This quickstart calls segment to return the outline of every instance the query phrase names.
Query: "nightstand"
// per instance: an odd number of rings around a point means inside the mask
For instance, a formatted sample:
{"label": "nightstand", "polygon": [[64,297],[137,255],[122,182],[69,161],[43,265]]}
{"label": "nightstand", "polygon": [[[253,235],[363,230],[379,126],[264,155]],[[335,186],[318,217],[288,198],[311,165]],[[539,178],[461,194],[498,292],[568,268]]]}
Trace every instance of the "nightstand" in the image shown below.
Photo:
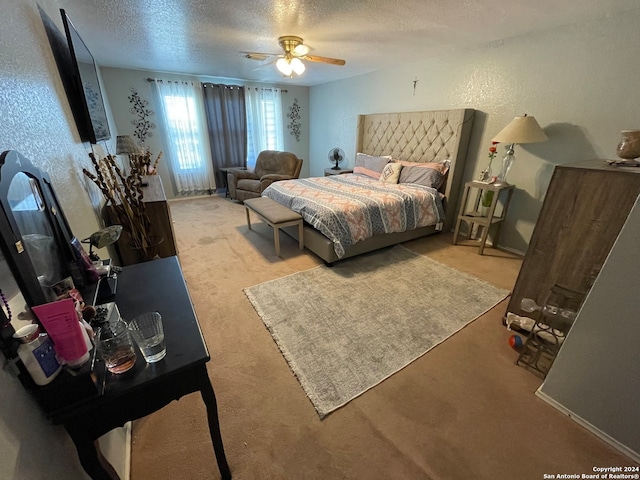
{"label": "nightstand", "polygon": [[225,167],[220,169],[224,174],[224,179],[225,197],[229,197],[230,194],[229,189],[228,183],[228,179],[227,174],[228,176],[228,171],[234,169],[239,169],[246,170],[246,168],[244,167]]}
{"label": "nightstand", "polygon": [[[511,198],[515,189],[514,185],[504,183],[498,184],[491,184],[474,181],[466,182],[454,233],[453,242],[454,246],[457,242],[460,226],[463,221],[468,223],[468,229],[467,238],[470,238],[474,223],[483,227],[482,235],[479,244],[479,254],[482,255],[484,250],[490,227],[495,224],[497,224],[495,235],[493,239],[493,245],[497,247],[501,226],[503,221],[506,216]],[[482,201],[484,194],[489,192],[493,192],[491,203],[485,210],[482,205]],[[502,213],[498,216],[495,215],[496,207],[501,194],[505,197],[503,201]],[[475,198],[470,208],[466,206],[471,195],[471,190],[476,190]]]}
{"label": "nightstand", "polygon": [[329,167],[324,169],[324,176],[338,175],[341,174],[353,173],[353,169],[345,168],[334,169],[333,167]]}

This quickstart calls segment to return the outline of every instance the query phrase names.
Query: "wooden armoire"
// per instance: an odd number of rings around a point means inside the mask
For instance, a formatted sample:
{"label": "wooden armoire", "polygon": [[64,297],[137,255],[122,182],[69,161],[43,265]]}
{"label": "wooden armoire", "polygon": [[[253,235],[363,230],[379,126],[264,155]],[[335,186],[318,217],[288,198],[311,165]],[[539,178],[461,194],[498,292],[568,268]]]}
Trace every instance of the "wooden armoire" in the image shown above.
{"label": "wooden armoire", "polygon": [[519,305],[523,297],[531,298],[542,306],[553,285],[558,284],[573,290],[587,293],[593,284],[626,219],[640,192],[640,167],[625,167],[609,165],[606,160],[590,160],[581,162],[556,166],[546,194],[545,199],[507,308],[507,312],[523,315]]}

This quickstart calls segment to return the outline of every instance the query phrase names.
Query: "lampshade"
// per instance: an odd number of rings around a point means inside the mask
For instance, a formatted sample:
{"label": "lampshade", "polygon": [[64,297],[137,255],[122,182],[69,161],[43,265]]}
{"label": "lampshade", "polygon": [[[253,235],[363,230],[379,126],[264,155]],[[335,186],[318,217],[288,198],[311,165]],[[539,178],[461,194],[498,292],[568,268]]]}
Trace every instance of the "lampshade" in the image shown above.
{"label": "lampshade", "polygon": [[290,63],[286,58],[281,58],[276,62],[276,66],[279,71],[284,75],[289,76],[292,74],[293,68]]}
{"label": "lampshade", "polygon": [[94,233],[87,239],[83,240],[84,243],[88,242],[91,245],[97,248],[103,248],[116,242],[119,240],[123,228],[122,225],[113,225],[102,229]]}
{"label": "lampshade", "polygon": [[543,142],[549,139],[533,116],[525,116],[517,116],[493,138],[493,141],[508,144],[519,144]]}
{"label": "lampshade", "polygon": [[125,135],[121,136],[117,136],[116,145],[116,155],[123,154],[135,154],[140,152],[139,148],[138,148],[133,139],[130,135]]}
{"label": "lampshade", "polygon": [[297,75],[301,75],[305,70],[306,68],[303,62],[297,57],[286,56],[279,59],[276,63],[276,67],[282,74],[286,76],[290,76],[294,73]]}
{"label": "lampshade", "polygon": [[309,53],[310,49],[307,45],[300,43],[294,48],[293,52],[298,56],[306,55]]}
{"label": "lampshade", "polygon": [[291,61],[291,66],[293,70],[297,75],[301,75],[305,70],[305,66],[303,62],[298,58],[294,57]]}

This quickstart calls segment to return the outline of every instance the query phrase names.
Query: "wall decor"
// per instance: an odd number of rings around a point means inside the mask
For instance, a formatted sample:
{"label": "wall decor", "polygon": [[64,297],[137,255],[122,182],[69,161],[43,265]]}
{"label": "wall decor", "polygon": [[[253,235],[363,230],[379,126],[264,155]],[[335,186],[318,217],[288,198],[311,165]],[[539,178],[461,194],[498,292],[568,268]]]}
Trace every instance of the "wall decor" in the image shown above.
{"label": "wall decor", "polygon": [[138,144],[143,147],[147,137],[153,136],[153,132],[151,130],[156,128],[156,126],[153,122],[149,121],[149,117],[155,113],[148,108],[149,103],[148,100],[141,98],[134,86],[129,89],[133,93],[127,97],[132,105],[130,112],[137,116],[131,123],[135,126],[135,130],[133,134],[138,140]]}
{"label": "wall decor", "polygon": [[292,120],[286,127],[290,130],[290,134],[295,136],[296,141],[300,142],[301,129],[301,125],[299,121],[301,119],[300,112],[300,106],[296,98],[293,103],[289,108],[289,112],[286,116]]}

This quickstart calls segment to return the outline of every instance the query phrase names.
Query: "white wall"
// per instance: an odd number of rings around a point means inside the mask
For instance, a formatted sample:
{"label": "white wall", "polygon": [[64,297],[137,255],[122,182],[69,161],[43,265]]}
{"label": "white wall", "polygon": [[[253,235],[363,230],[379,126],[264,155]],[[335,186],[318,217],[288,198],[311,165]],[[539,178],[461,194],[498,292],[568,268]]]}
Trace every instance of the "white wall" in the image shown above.
{"label": "white wall", "polygon": [[[555,165],[595,158],[615,158],[621,130],[640,128],[638,79],[640,75],[640,58],[635,53],[635,45],[640,44],[640,8],[633,11],[533,34],[508,39],[485,46],[456,52],[444,52],[440,58],[417,59],[415,63],[310,88],[310,141],[311,175],[322,175],[322,169],[329,165],[326,156],[330,148],[340,145],[345,151],[352,166],[355,152],[357,114],[367,113],[469,108],[477,111],[464,180],[475,178],[488,162],[488,150],[492,137],[516,116],[525,113],[535,116],[549,137],[549,142],[516,147],[516,160],[508,179],[517,189],[501,234],[501,245],[525,253]],[[494,166],[501,161],[503,149],[499,147]],[[413,80],[418,79],[414,96]]]}
{"label": "white wall", "polygon": [[630,214],[584,303],[573,326],[539,392],[543,398],[551,400],[553,404],[612,439],[638,461],[640,461],[640,370],[637,341],[640,336],[640,323],[636,293],[640,288],[640,254],[637,245],[640,234],[640,200],[635,205]]}
{"label": "white wall", "polygon": [[[59,5],[52,0],[0,0],[2,18],[0,32],[0,107],[0,150],[17,150],[50,174],[55,189],[74,234],[83,239],[99,227],[87,195],[79,179],[82,174],[78,164],[88,162],[89,145],[81,143],[67,99],[38,9],[38,3],[62,30]],[[0,370],[0,479],[87,479],[81,468],[73,445],[62,427],[52,425],[43,416],[29,395],[15,378],[5,370]],[[3,281],[0,277],[0,289]]]}
{"label": "white wall", "polygon": [[[197,81],[241,85],[247,85],[247,81],[209,77],[200,77],[136,70],[102,67],[101,71],[106,93],[113,112],[114,120],[118,130],[123,135],[133,135],[135,127],[132,123],[136,116],[130,111],[131,105],[129,98],[131,94],[131,88],[135,89],[141,98],[149,102],[148,108],[155,113],[148,118],[157,126],[151,130],[152,135],[146,140],[145,145],[149,147],[154,159],[160,151],[166,151],[162,140],[150,83],[146,81],[147,77],[178,81]],[[286,85],[274,85],[287,91],[283,96],[284,150],[292,152],[304,160],[301,176],[308,176],[309,168],[308,156],[309,148],[309,89],[305,87]],[[300,107],[300,115],[301,133],[299,141],[291,133],[287,126],[292,120],[286,117],[295,99]],[[166,158],[160,162],[158,171],[161,176],[167,197],[171,198],[175,197],[168,165]]]}

